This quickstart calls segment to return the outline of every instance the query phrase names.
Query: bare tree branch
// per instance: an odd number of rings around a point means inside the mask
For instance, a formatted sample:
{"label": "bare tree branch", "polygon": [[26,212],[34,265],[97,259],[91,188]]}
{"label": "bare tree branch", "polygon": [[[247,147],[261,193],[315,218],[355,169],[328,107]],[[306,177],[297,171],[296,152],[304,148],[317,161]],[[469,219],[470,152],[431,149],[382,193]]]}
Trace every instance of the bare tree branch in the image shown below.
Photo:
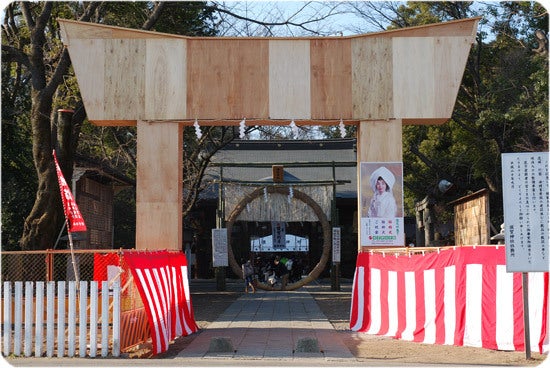
{"label": "bare tree branch", "polygon": [[162,1],[158,1],[154,3],[154,7],[152,12],[148,17],[144,23],[141,28],[144,30],[150,30],[158,20],[164,9],[166,4],[166,2]]}
{"label": "bare tree branch", "polygon": [[[295,10],[280,8],[283,3],[257,2],[240,2],[236,3],[214,2],[210,8],[219,15],[220,21],[217,25],[221,27],[223,25],[225,29],[222,33],[227,34],[231,33],[238,36],[276,36],[276,30],[285,29],[284,36],[295,36],[295,29],[299,30],[301,35],[305,34],[314,35],[326,35],[336,33],[327,25],[327,21],[337,15],[347,13],[340,9],[341,3],[306,2]],[[285,14],[289,10],[291,14]]]}

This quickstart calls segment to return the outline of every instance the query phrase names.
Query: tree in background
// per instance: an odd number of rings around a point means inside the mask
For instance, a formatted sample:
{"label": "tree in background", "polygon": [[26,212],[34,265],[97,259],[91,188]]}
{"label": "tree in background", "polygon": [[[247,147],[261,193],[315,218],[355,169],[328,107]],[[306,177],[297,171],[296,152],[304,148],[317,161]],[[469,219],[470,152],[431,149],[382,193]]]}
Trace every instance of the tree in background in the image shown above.
{"label": "tree in background", "polygon": [[[71,181],[73,164],[85,119],[85,112],[71,68],[67,49],[61,43],[57,18],[64,18],[115,25],[132,26],[143,29],[151,29],[156,23],[161,28],[172,33],[195,35],[211,35],[215,33],[208,24],[210,11],[203,11],[204,3],[196,2],[183,3],[167,2],[41,2],[14,2],[6,7],[2,31],[2,97],[4,102],[2,112],[2,133],[4,137],[2,167],[9,170],[3,174],[14,173],[2,179],[3,187],[9,184],[10,195],[2,198],[2,212],[12,221],[2,224],[4,234],[5,226],[11,224],[8,239],[4,238],[3,248],[15,248],[14,235],[23,210],[27,208],[29,189],[36,182],[34,204],[24,220],[18,246],[22,249],[46,249],[52,246],[64,220],[55,170],[53,165],[52,150],[57,149],[60,163],[67,181]],[[62,129],[56,118],[57,108],[72,108],[75,112],[67,126]],[[82,152],[86,154],[102,153],[108,155],[112,149],[107,142],[103,146],[91,148],[93,144],[84,144]],[[128,138],[128,134],[120,129],[112,134],[114,143],[120,135]],[[97,131],[89,125],[83,132],[95,137]],[[32,145],[32,161],[25,153],[29,153],[28,144]],[[30,174],[30,164],[34,165],[35,174]],[[15,138],[13,142],[4,140],[7,136]],[[17,176],[23,177],[23,182],[16,181]],[[99,154],[91,157],[106,158]],[[160,17],[165,12],[170,15]],[[132,156],[125,155],[126,160]]]}
{"label": "tree in background", "polygon": [[[89,124],[70,63],[68,52],[61,42],[57,18],[63,18],[147,30],[192,36],[238,35],[252,30],[253,25],[261,32],[270,36],[278,26],[313,33],[318,32],[309,26],[321,19],[326,19],[327,13],[318,16],[314,13],[299,21],[294,19],[301,10],[285,18],[273,12],[260,19],[239,12],[239,3],[157,1],[153,2],[12,2],[5,8],[2,29],[2,134],[4,138],[2,148],[2,219],[2,249],[46,249],[52,247],[64,221],[58,187],[51,152],[55,147],[66,181],[71,182],[75,153],[104,162],[130,177],[135,177],[136,129],[131,127],[97,127]],[[203,138],[196,139],[193,127],[185,130],[184,157],[185,183],[184,214],[192,207],[201,189],[201,177],[212,155],[237,135],[235,129],[224,127],[203,128]],[[124,192],[115,198],[115,221],[121,221],[125,233],[130,233],[129,224],[134,222],[131,208],[136,199]],[[59,108],[72,109],[75,113],[62,129],[56,113]]]}
{"label": "tree in background", "polygon": [[[548,150],[548,12],[537,2],[503,2],[486,4],[466,2],[409,2],[405,4],[394,2],[354,2],[350,6],[370,24],[392,29],[460,19],[482,15],[476,39],[469,56],[453,114],[450,121],[440,126],[403,126],[403,151],[406,211],[410,215],[414,215],[414,203],[429,195],[439,201],[440,216],[443,220],[450,215],[444,203],[461,196],[486,188],[491,192],[491,216],[493,225],[500,225],[503,219],[502,206],[501,153],[511,152]],[[455,184],[455,190],[451,196],[443,197],[437,188],[442,178]]]}

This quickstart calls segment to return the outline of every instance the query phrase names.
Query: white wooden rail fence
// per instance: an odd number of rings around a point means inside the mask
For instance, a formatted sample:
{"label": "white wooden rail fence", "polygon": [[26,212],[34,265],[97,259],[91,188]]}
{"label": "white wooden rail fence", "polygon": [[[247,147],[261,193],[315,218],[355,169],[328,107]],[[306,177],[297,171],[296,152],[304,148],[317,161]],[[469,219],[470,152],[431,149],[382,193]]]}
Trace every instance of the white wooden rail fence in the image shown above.
{"label": "white wooden rail fence", "polygon": [[[111,355],[117,358],[120,354],[120,282],[109,285],[107,281],[102,282],[100,291],[98,291],[98,281],[79,281],[78,288],[75,281],[68,281],[68,299],[66,295],[66,281],[53,282],[3,282],[3,300],[2,347],[4,356],[15,355],[28,357],[32,356],[39,357],[44,356],[53,357],[56,350],[58,357],[66,356],[75,357],[77,344],[79,357],[96,357],[101,349],[101,357],[107,357],[111,345]],[[98,317],[99,303],[101,298],[101,313]],[[57,313],[54,307],[57,298]],[[46,289],[46,299],[44,299],[44,289]],[[68,308],[66,313],[66,303],[68,303]]]}

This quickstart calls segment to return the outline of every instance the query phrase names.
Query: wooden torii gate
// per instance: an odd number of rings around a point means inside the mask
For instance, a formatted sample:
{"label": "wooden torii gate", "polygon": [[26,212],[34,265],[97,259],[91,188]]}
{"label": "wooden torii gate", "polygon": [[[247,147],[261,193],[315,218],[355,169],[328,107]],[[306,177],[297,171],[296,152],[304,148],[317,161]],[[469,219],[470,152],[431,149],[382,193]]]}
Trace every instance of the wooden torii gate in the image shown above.
{"label": "wooden torii gate", "polygon": [[183,128],[198,119],[200,125],[237,125],[244,117],[249,125],[288,125],[293,119],[297,125],[337,125],[340,121],[357,126],[357,162],[402,162],[402,124],[442,124],[451,117],[471,45],[474,41],[479,17],[463,20],[348,37],[266,38],[188,37],[60,19],[62,38],[69,51],[89,120],[97,125],[137,125],[137,150],[136,249],[180,249],[182,242],[182,152]]}

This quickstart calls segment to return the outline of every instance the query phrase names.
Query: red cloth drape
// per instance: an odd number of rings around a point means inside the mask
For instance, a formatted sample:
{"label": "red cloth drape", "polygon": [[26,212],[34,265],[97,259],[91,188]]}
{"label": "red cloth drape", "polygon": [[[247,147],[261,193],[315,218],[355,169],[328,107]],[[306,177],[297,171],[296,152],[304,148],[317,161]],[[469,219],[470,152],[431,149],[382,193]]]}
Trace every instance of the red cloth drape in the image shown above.
{"label": "red cloth drape", "polygon": [[[523,319],[522,282],[520,273],[506,273],[505,247],[481,246],[477,247],[452,247],[431,253],[410,255],[398,255],[388,252],[384,254],[364,252],[358,255],[353,287],[350,326],[352,330],[425,343],[471,346],[502,350],[525,350]],[[547,273],[529,273],[529,309],[531,349],[543,353],[550,349],[547,335],[548,297],[549,278]]]}
{"label": "red cloth drape", "polygon": [[178,336],[191,334],[199,329],[195,321],[187,274],[187,261],[185,255],[180,252],[157,251],[153,252],[134,252],[126,251],[124,255],[124,259],[132,273],[136,285],[146,309],[148,315],[154,354],[160,353],[167,350],[169,342]]}

